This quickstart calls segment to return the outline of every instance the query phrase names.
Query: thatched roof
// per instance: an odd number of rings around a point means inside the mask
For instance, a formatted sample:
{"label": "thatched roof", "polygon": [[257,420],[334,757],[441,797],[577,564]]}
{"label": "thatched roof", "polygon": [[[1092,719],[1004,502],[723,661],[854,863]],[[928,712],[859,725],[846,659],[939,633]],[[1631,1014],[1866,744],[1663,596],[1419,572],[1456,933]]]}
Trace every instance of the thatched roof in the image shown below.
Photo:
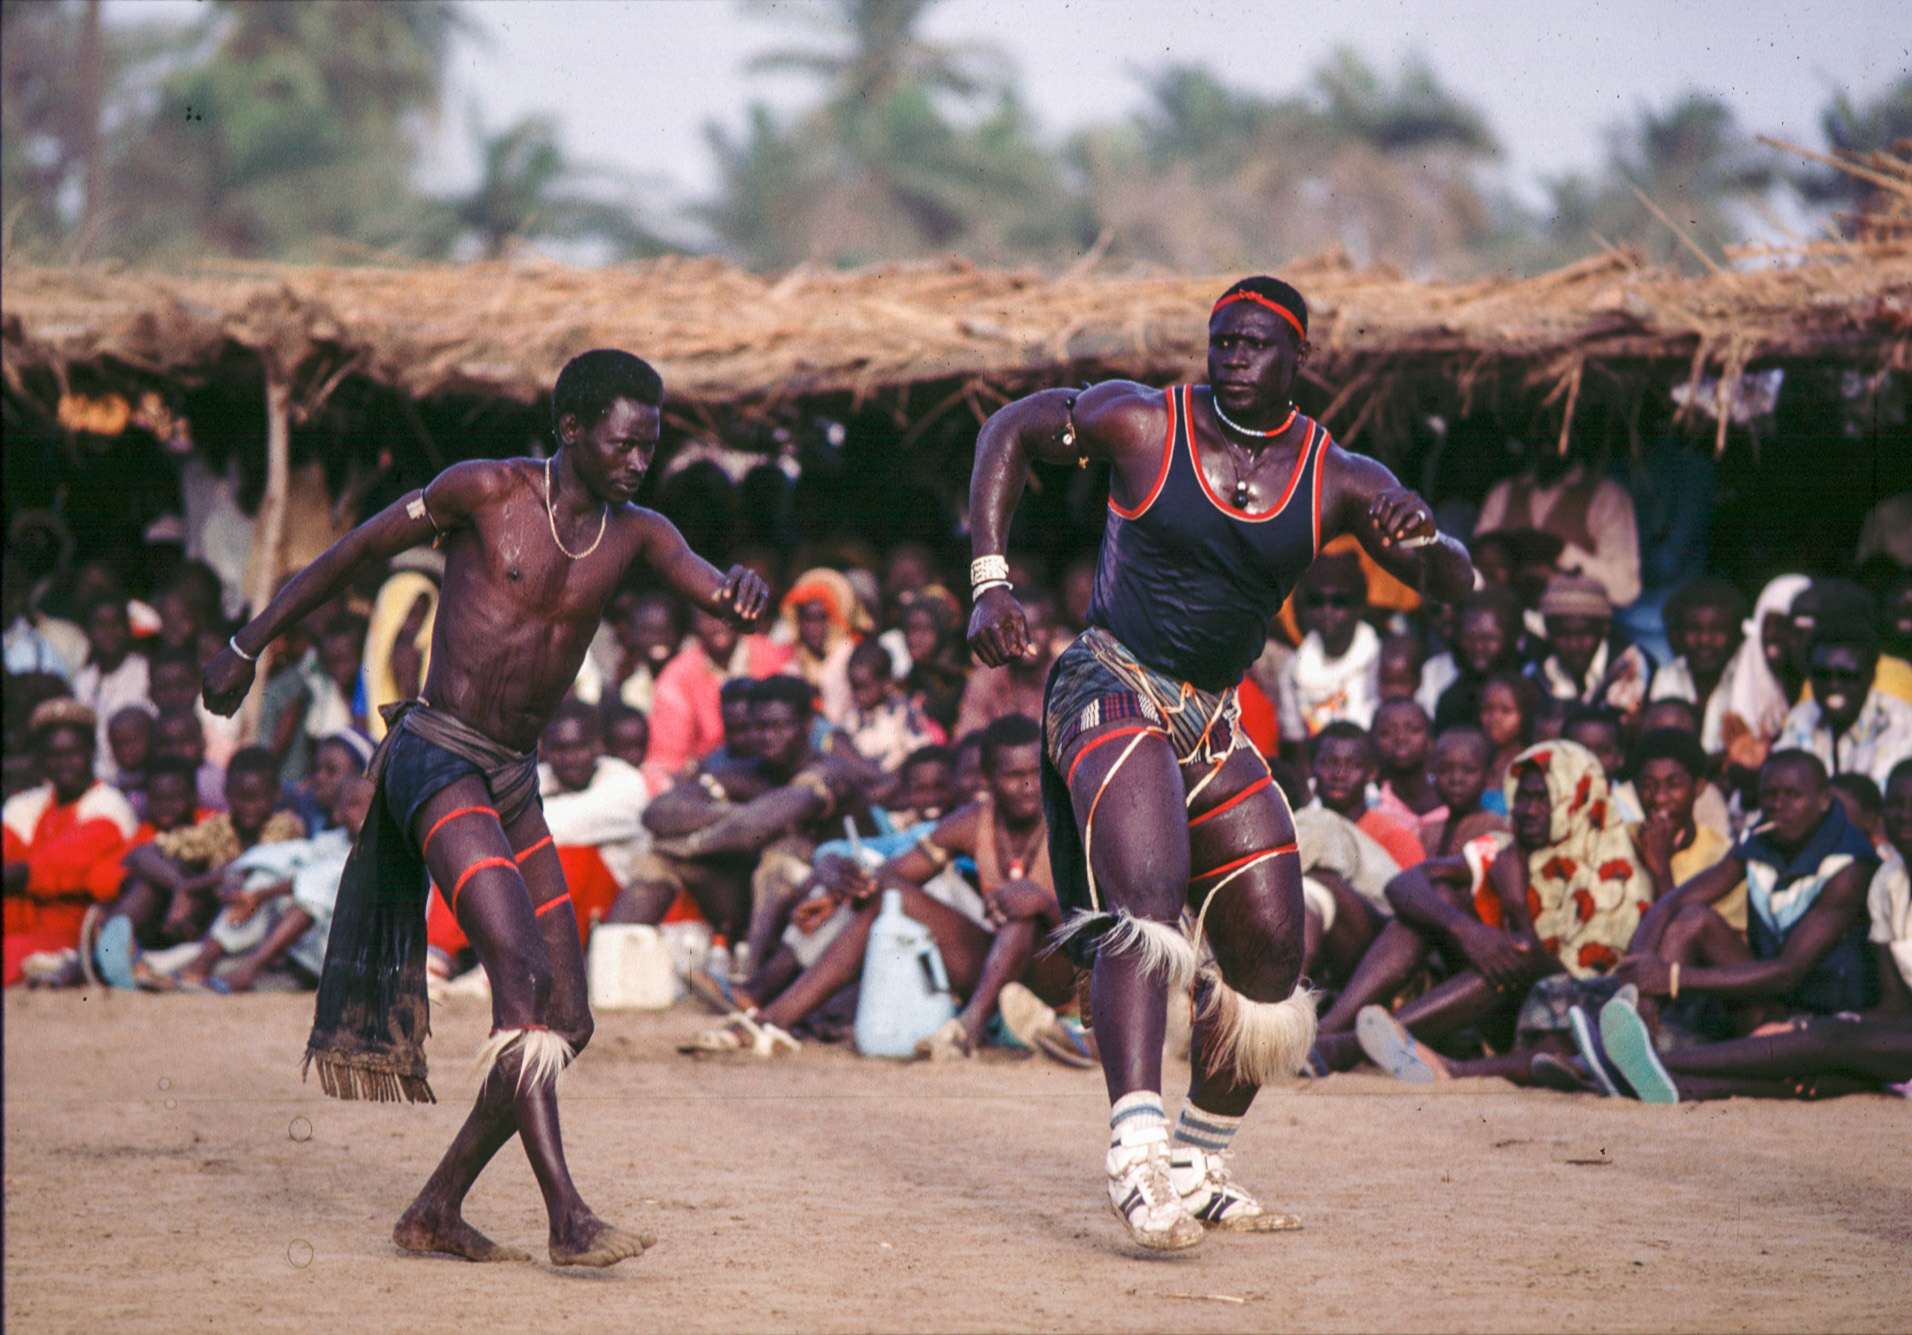
{"label": "thatched roof", "polygon": [[[1156,381],[1200,372],[1206,310],[1228,277],[1115,276],[1092,270],[1055,277],[978,269],[959,259],[843,272],[806,268],[762,278],[709,259],[670,258],[628,267],[582,271],[527,256],[496,263],[405,268],[218,266],[179,276],[109,267],[53,269],[9,265],[0,294],[5,376],[18,393],[24,372],[93,364],[194,382],[238,344],[310,391],[352,373],[416,397],[458,392],[536,402],[566,359],[589,346],[622,345],[657,362],[677,403],[747,407],[828,394],[866,395],[915,383],[956,381],[1006,391],[1112,373]],[[1466,395],[1483,377],[1517,381],[1570,409],[1588,367],[1663,383],[1719,372],[1726,391],[1745,367],[1807,359],[1863,371],[1912,370],[1912,226],[1874,226],[1859,239],[1804,246],[1763,267],[1686,276],[1614,251],[1535,278],[1425,283],[1330,256],[1283,267],[1311,301],[1316,376],[1336,405],[1328,419],[1352,436],[1399,377],[1442,377]],[[1889,216],[1912,218],[1912,163],[1875,157]]]}

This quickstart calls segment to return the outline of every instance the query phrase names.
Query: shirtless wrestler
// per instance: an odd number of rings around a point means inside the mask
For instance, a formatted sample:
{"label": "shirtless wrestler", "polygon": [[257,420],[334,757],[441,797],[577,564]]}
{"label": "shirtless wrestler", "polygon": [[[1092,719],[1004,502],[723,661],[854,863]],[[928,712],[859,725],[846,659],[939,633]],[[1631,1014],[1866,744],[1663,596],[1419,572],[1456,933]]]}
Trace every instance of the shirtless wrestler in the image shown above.
{"label": "shirtless wrestler", "polygon": [[558,449],[552,459],[473,460],[455,465],[349,533],[297,575],[205,670],[207,706],[230,716],[253,683],[255,661],[274,637],[346,587],[360,570],[420,544],[440,542],[447,564],[422,700],[395,714],[389,744],[376,760],[383,802],[446,897],[492,979],[494,1030],[481,1058],[489,1063],[474,1110],[393,1233],[400,1248],[486,1260],[524,1259],[525,1253],[494,1243],[462,1220],[461,1205],[478,1174],[515,1132],[520,1135],[549,1212],[549,1253],[554,1263],[603,1266],[639,1253],[649,1242],[601,1221],[581,1200],[562,1155],[555,1074],[592,1035],[577,924],[534,787],[516,783],[577,672],[605,608],[628,570],[640,562],[693,604],[743,624],[756,620],[769,596],[762,579],[741,565],[724,574],[693,553],[667,518],[631,503],[658,446],[662,384],[652,367],[626,352],[599,349],[574,358],[559,375],[552,401]]}

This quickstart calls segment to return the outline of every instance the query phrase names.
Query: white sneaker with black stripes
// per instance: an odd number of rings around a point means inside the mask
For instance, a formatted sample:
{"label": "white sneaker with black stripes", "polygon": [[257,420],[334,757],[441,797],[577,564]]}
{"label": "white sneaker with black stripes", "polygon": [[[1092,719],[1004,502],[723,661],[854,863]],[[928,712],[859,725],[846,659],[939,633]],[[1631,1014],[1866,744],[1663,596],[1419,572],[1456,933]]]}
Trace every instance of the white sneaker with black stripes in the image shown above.
{"label": "white sneaker with black stripes", "polygon": [[1165,1127],[1158,1126],[1124,1133],[1109,1149],[1106,1161],[1109,1199],[1113,1212],[1125,1222],[1137,1244],[1156,1250],[1182,1250],[1199,1244],[1206,1234],[1201,1224],[1193,1218],[1170,1179],[1168,1133]]}
{"label": "white sneaker with black stripes", "polygon": [[1171,1149],[1168,1176],[1188,1213],[1206,1228],[1242,1232],[1298,1231],[1303,1223],[1295,1216],[1271,1212],[1235,1184],[1223,1155],[1184,1145]]}

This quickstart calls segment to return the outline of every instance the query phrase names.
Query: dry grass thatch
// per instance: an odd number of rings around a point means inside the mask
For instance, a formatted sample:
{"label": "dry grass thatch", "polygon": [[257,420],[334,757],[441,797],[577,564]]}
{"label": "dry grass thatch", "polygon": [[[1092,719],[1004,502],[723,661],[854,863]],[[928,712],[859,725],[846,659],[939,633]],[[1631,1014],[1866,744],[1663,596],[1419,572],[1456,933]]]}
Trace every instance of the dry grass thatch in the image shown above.
{"label": "dry grass thatch", "polygon": [[[115,269],[7,268],[1,301],[5,376],[18,393],[24,372],[113,363],[158,377],[199,380],[233,344],[252,351],[308,398],[357,373],[415,397],[454,392],[536,401],[568,357],[591,346],[622,345],[656,361],[678,403],[750,407],[825,394],[866,395],[915,383],[955,381],[1006,393],[1083,376],[1124,375],[1156,381],[1200,373],[1205,313],[1226,277],[1109,276],[1089,270],[1054,277],[978,269],[960,260],[839,272],[801,267],[774,279],[741,272],[715,260],[671,258],[622,269],[578,270],[526,257],[498,263],[416,268],[220,266],[181,276]],[[1516,377],[1570,419],[1588,368],[1667,381],[1718,373],[1724,397],[1747,366],[1807,359],[1865,371],[1912,370],[1912,159],[1876,156],[1859,170],[1880,187],[1881,202],[1855,240],[1832,238],[1773,256],[1773,264],[1683,276],[1614,251],[1535,278],[1423,283],[1328,256],[1283,267],[1313,307],[1314,373],[1334,401],[1328,420],[1352,438],[1403,378],[1441,377],[1466,397],[1481,377]]]}

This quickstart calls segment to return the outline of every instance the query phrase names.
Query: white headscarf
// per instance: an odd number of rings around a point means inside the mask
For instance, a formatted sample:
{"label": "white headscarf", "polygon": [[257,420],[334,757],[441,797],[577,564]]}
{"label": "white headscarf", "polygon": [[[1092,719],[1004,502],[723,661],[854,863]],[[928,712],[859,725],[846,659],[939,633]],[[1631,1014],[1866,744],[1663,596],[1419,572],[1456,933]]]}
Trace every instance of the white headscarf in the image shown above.
{"label": "white headscarf", "polygon": [[[1749,619],[1743,626],[1744,636],[1742,645],[1723,673],[1721,685],[1725,700],[1725,711],[1737,715],[1761,739],[1768,742],[1779,732],[1793,703],[1766,660],[1763,627],[1769,613],[1787,614],[1794,599],[1812,583],[1804,575],[1782,575],[1769,582],[1760,594]],[[1707,745],[1718,747],[1717,739]]]}

